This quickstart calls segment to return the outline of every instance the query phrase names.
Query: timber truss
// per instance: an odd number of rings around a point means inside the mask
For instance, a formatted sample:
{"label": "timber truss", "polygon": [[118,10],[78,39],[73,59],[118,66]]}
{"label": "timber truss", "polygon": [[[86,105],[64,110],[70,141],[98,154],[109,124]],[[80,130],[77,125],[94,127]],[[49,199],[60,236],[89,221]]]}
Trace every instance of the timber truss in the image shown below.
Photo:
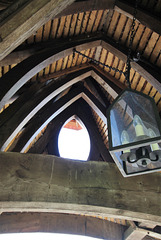
{"label": "timber truss", "polygon": [[[126,88],[125,75],[120,73],[126,70],[126,60],[128,52],[130,30],[132,22],[134,6],[133,0],[86,0],[82,1],[66,0],[38,0],[30,1],[26,0],[8,1],[2,0],[0,4],[0,143],[0,188],[1,192],[0,201],[1,212],[0,221],[0,233],[26,231],[24,224],[28,223],[28,231],[53,231],[73,233],[113,240],[152,239],[160,239],[161,213],[160,203],[161,199],[160,173],[126,179],[121,176],[108,152],[108,140],[106,116],[106,112],[112,101]],[[153,0],[146,1],[140,0],[138,4],[135,27],[134,41],[132,46],[130,79],[132,88],[142,92],[154,98],[159,111],[161,111],[161,27],[161,2]],[[87,162],[75,162],[59,158],[58,143],[58,136],[63,124],[75,115],[86,125],[91,141],[91,151]],[[74,48],[89,57],[104,64],[119,69],[120,72],[110,71],[107,67],[91,62],[85,57],[73,52]],[[13,222],[17,222],[16,228]]]}

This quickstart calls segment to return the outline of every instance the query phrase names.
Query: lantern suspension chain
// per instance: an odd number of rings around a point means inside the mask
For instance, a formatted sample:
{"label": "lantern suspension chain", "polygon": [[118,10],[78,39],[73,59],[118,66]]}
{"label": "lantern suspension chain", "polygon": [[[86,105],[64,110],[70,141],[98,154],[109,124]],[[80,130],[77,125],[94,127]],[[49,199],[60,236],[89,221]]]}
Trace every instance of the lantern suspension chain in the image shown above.
{"label": "lantern suspension chain", "polygon": [[76,52],[77,53],[82,56],[88,59],[92,62],[98,64],[99,64],[110,69],[111,70],[113,70],[117,72],[125,74],[125,72],[123,72],[123,71],[113,67],[105,64],[92,58],[93,57],[90,57],[82,53],[74,48],[73,51],[73,56]]}
{"label": "lantern suspension chain", "polygon": [[84,54],[74,48],[73,49],[73,58],[75,57],[75,53],[77,53],[82,56],[86,58],[92,62],[96,64],[99,64],[103,66],[103,67],[107,67],[110,71],[112,70],[116,72],[118,72],[125,75],[125,78],[129,88],[131,88],[130,78],[131,60],[132,45],[135,33],[135,26],[136,16],[137,10],[138,0],[136,0],[135,3],[135,5],[133,17],[131,28],[130,32],[131,31],[129,44],[127,58],[126,64],[126,68],[125,72],[114,67],[107,65]]}
{"label": "lantern suspension chain", "polygon": [[138,0],[135,0],[135,5],[133,17],[131,28],[131,30],[129,31],[131,31],[129,43],[127,58],[126,66],[126,70],[124,74],[125,76],[125,78],[129,88],[131,88],[130,77],[131,64],[131,60],[132,46],[135,34],[135,28],[136,18],[137,10]]}

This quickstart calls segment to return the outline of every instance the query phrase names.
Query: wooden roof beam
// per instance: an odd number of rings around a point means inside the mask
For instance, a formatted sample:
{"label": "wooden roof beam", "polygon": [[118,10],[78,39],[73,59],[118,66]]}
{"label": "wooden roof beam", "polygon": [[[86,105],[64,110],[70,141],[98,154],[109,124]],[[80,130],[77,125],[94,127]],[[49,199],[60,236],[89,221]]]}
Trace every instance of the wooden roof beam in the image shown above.
{"label": "wooden roof beam", "polygon": [[[0,106],[0,110],[10,98],[31,78],[37,73],[44,68],[50,64],[73,53],[73,48],[76,47],[80,51],[86,49],[90,47],[95,47],[100,45],[100,40],[96,41],[90,41],[89,40],[90,44],[86,42],[88,40],[84,40],[79,45],[75,46],[75,43],[67,43],[66,46],[55,49],[48,49],[47,51],[34,55],[20,63],[12,69],[6,74],[1,78],[0,85],[0,89],[2,90],[0,93],[0,100],[1,98]],[[3,80],[5,79],[6,81]]]}
{"label": "wooden roof beam", "polygon": [[99,100],[102,104],[102,105],[106,107],[108,103],[108,107],[110,103],[109,102],[108,100],[107,102],[107,96],[105,99],[103,91],[101,91],[100,87],[98,87],[96,86],[100,84],[94,85],[96,84],[95,80],[94,82],[92,77],[88,77],[84,82],[84,86]]}
{"label": "wooden roof beam", "polygon": [[125,231],[123,240],[134,240],[138,239],[136,240],[141,240],[146,236],[146,232],[144,231],[140,231],[140,229],[133,229],[131,225],[126,231]]}
{"label": "wooden roof beam", "polygon": [[[0,201],[0,206],[1,212],[46,212],[82,214],[87,214],[91,216],[110,217],[125,219],[135,221],[156,223],[156,225],[161,225],[161,214],[160,201],[161,193],[157,190],[161,188],[161,173],[144,174],[145,175],[128,178],[123,177],[114,163],[73,161],[52,156],[32,154],[8,153],[0,152]],[[52,168],[54,172],[51,183],[49,180],[52,173]]]}
{"label": "wooden roof beam", "polygon": [[[45,82],[51,79],[58,78],[65,75],[86,69],[86,71],[91,71],[91,75],[95,80],[100,78],[108,84],[112,89],[109,89],[110,92],[113,98],[115,98],[115,93],[111,91],[113,89],[115,92],[119,93],[127,87],[122,83],[117,80],[117,79],[97,65],[93,63],[89,62],[87,62],[87,63],[62,70],[50,74],[39,78],[38,79],[39,82]],[[101,84],[101,81],[96,81],[100,83],[100,85],[104,85],[105,84]],[[108,89],[105,90],[108,91]]]}
{"label": "wooden roof beam", "polygon": [[[1,49],[0,56],[0,60],[2,59],[12,51],[31,35],[34,32],[59,12],[60,12],[67,7],[67,5],[71,4],[74,0],[60,0],[55,2],[54,0],[46,0],[44,1],[36,0],[33,2],[28,1],[27,4],[25,0],[19,0],[20,2],[24,2],[26,3],[19,8],[12,12],[12,17],[8,16],[7,18],[1,20],[0,30],[1,36],[1,41],[0,45]],[[68,8],[74,11],[79,11],[80,8],[82,12],[84,8],[93,9],[107,9],[105,8],[112,9],[114,6],[114,0],[106,1],[107,0],[98,1],[90,0],[90,1],[80,2],[74,3],[72,8]],[[138,9],[138,19],[144,24],[160,34],[161,34],[160,25],[160,20],[151,17]],[[122,1],[117,0],[116,2],[117,10],[124,9],[124,12],[128,11],[128,16],[133,11],[133,7],[129,6],[129,4],[122,3]],[[3,14],[7,15],[7,11],[10,12],[11,6],[5,10]],[[83,9],[77,6],[83,3]],[[23,18],[21,17],[23,14]]]}
{"label": "wooden roof beam", "polygon": [[148,224],[143,222],[139,222],[141,223],[138,223],[138,227],[146,229],[145,228],[151,229],[151,230],[155,228],[156,226],[156,224]]}
{"label": "wooden roof beam", "polygon": [[[155,70],[155,68],[154,66],[151,70],[152,66],[149,67],[147,64],[140,61],[137,62],[131,61],[131,67],[137,72],[151,84],[157,91],[161,93],[160,72],[161,73],[159,68],[156,70],[158,70],[158,74]],[[106,40],[101,42],[103,43],[101,44],[103,48],[107,49],[120,59],[125,62],[127,61],[127,49],[120,47],[120,49],[115,47],[109,43]],[[105,39],[108,37],[104,36],[104,40]]]}
{"label": "wooden roof beam", "polygon": [[[13,52],[1,61],[0,62],[0,66],[2,66],[21,63],[21,61],[39,52],[48,48],[55,49],[66,46],[69,42],[74,43],[75,41],[75,45],[79,45],[81,41],[85,41],[87,42],[100,40],[100,46],[96,46],[99,47],[103,47],[112,53],[120,59],[125,62],[127,57],[128,51],[129,50],[125,47],[120,45],[110,38],[108,37],[104,34],[100,32],[96,34],[80,35],[79,37],[77,36],[71,39],[66,39],[52,40],[29,45],[30,46],[21,46],[14,52]],[[134,64],[134,69],[139,70],[142,72],[142,67],[145,71],[151,75],[159,81],[160,81],[160,76],[161,72],[160,68],[153,64],[149,62],[143,57],[141,56],[137,64],[132,62],[133,66]],[[99,56],[95,56],[95,57],[97,61]],[[140,65],[141,68],[136,67]],[[100,50],[99,53],[100,55]]]}
{"label": "wooden roof beam", "polygon": [[[45,109],[44,114],[38,115],[42,117],[37,117],[37,119],[35,115],[35,118],[37,123],[36,126],[32,123],[36,121],[34,119],[32,120],[31,121],[28,128],[26,128],[26,129],[22,136],[23,136],[21,139],[16,146],[15,145],[14,151],[24,153],[29,146],[37,135],[41,132],[44,127],[49,123],[62,112],[69,106],[82,97],[82,91],[77,89],[77,90],[71,93],[69,97],[69,94],[66,95],[57,101],[53,105],[50,101],[45,107]],[[43,108],[42,112],[44,110]]]}
{"label": "wooden roof beam", "polygon": [[11,3],[10,1],[6,1],[2,0],[4,1],[0,1],[0,11],[3,10],[8,7]]}
{"label": "wooden roof beam", "polygon": [[[160,29],[161,23],[161,18],[155,17],[155,15],[150,15],[152,14],[142,9],[139,9],[139,5],[137,9],[136,19],[141,23],[152,30],[160,35],[161,35],[161,27]],[[133,18],[134,9],[134,5],[129,3],[130,2],[126,3],[125,1],[120,0],[116,0],[114,9],[119,12],[127,16],[128,17]]]}
{"label": "wooden roof beam", "polygon": [[[0,89],[2,89],[0,93],[0,100],[1,98],[0,106],[0,110],[4,106],[7,101],[31,78],[42,69],[52,63],[73,53],[73,48],[76,47],[78,51],[94,47],[101,46],[108,50],[115,53],[117,57],[125,61],[126,57],[124,53],[117,49],[113,46],[105,41],[100,39],[94,41],[90,38],[84,40],[80,40],[79,45],[76,45],[74,41],[67,43],[62,47],[55,49],[49,49],[43,52],[37,53],[39,54],[34,55],[20,63],[3,76],[0,82]],[[148,72],[136,62],[131,62],[131,66],[137,71],[149,82],[161,93],[161,89],[160,84],[155,77]],[[102,38],[107,40],[107,37]]]}
{"label": "wooden roof beam", "polygon": [[[65,70],[58,73],[52,74],[46,77],[42,78],[41,77],[41,82],[50,80],[55,78],[60,77],[63,75],[67,75],[65,78],[65,80],[61,81],[55,85],[53,79],[53,83],[50,83],[52,87],[52,89],[49,88],[49,92],[53,91],[62,85],[64,86],[58,90],[60,91],[54,93],[53,97],[57,94],[61,93],[61,90],[63,91],[67,88],[72,86],[72,83],[76,83],[90,76],[97,81],[97,83],[101,85],[104,89],[110,93],[113,98],[115,98],[121,91],[121,90],[125,88],[125,86],[120,84],[116,87],[112,80],[116,80],[109,74],[103,72],[102,69],[99,71],[93,67],[88,67],[91,65],[85,64],[82,69],[80,67],[76,67],[72,72],[69,68],[69,72]],[[26,92],[19,96],[19,98],[11,105],[0,114],[0,126],[1,126],[9,120],[12,116],[16,114],[16,112],[20,111],[21,107],[22,106],[26,104],[26,100],[29,101],[26,106],[30,106],[30,101],[32,106],[32,102],[35,102],[35,99],[31,100],[32,98],[38,90],[43,87],[43,83],[39,83],[37,84],[33,84]],[[46,99],[47,96],[47,92],[44,95]],[[64,85],[65,83],[68,85]]]}
{"label": "wooden roof beam", "polygon": [[83,12],[96,10],[109,9],[113,9],[114,3],[115,5],[115,0],[89,0],[87,1],[80,1],[72,3],[70,6],[65,9],[55,17],[59,17],[68,15]]}
{"label": "wooden roof beam", "polygon": [[[95,73],[95,70],[91,70],[94,69],[89,67],[84,69],[83,69],[73,73],[69,74],[63,79],[55,83],[53,78],[53,80],[48,84],[50,85],[45,86],[41,83],[37,84],[33,84],[28,90],[28,91],[22,94],[17,100],[4,111],[0,114],[0,126],[2,126],[14,115],[18,112],[20,112],[21,106],[23,106],[23,108],[26,103],[27,109],[37,107],[37,112],[42,107],[49,101],[68,88],[77,83],[85,79],[90,76],[91,76],[106,90],[110,90],[111,92],[112,97],[115,98],[119,92],[120,88],[113,90],[112,88],[113,86],[109,80],[103,76],[98,72]],[[44,92],[40,91],[38,94],[35,93],[42,88]],[[43,104],[40,105],[41,101],[40,99],[43,99]],[[50,75],[48,79],[52,79]],[[36,94],[36,98],[35,99],[35,94]],[[27,104],[26,102],[27,99]],[[39,108],[38,106],[39,103]]]}
{"label": "wooden roof beam", "polygon": [[123,240],[140,240],[144,239],[145,236],[147,236],[158,239],[161,239],[161,234],[150,230],[138,227],[137,227],[135,223],[131,221],[129,221],[130,223],[130,227],[124,232],[124,236]]}
{"label": "wooden roof beam", "polygon": [[[85,121],[86,127],[89,132],[89,134],[92,139],[91,139],[94,143],[97,148],[98,149],[91,149],[91,154],[95,154],[95,150],[97,155],[97,151],[98,151],[105,162],[113,162],[113,160],[105,144],[104,145],[103,137],[102,137],[100,132],[99,131],[98,126],[91,113],[91,110],[89,106],[88,102],[85,102],[85,104],[83,99],[79,99],[79,101],[77,105],[78,111],[78,116]],[[84,107],[82,110],[82,105],[84,105]],[[104,123],[107,124],[107,121]],[[92,157],[91,160],[94,160]]]}
{"label": "wooden roof beam", "polygon": [[[72,6],[70,6],[65,9],[59,14],[55,17],[59,17],[71,14],[73,14],[81,12],[96,10],[104,10],[106,9],[111,10],[113,9],[121,13],[130,18],[133,18],[134,8],[134,4],[129,5],[131,4],[128,2],[127,2],[120,0],[115,0],[117,1],[111,0],[89,0],[87,1],[75,2],[70,5]],[[161,23],[161,19],[144,10],[139,8],[139,5],[137,11],[137,17],[136,15],[137,20],[147,27],[148,27],[152,30],[160,35],[161,35],[161,29],[160,27]]]}
{"label": "wooden roof beam", "polygon": [[[75,1],[73,0],[43,0],[25,1],[25,4],[19,8],[9,16],[2,21],[1,20],[0,29],[0,40],[1,38],[0,47],[0,60],[2,59],[28,38],[33,33],[49,20],[55,16],[73,2]],[[6,11],[10,11],[10,7],[5,10]]]}
{"label": "wooden roof beam", "polygon": [[[0,115],[1,129],[0,144],[2,152],[4,150],[5,150],[9,143],[34,115],[46,104],[52,99],[67,88],[80,81],[90,75],[90,71],[84,73],[80,75],[78,73],[71,79],[66,78],[61,81],[56,82],[58,83],[53,83],[49,84],[44,88],[42,92],[39,92],[35,97],[34,93],[33,96],[26,102],[20,108],[19,104],[16,104],[16,100],[14,104],[14,105],[9,106],[8,110]],[[11,112],[13,116],[9,120],[8,116],[10,116],[10,112]],[[4,119],[8,119],[8,121],[4,122]],[[15,117],[16,121],[13,121]],[[6,136],[8,136],[7,138],[6,140]],[[25,98],[25,94],[24,97],[22,98]],[[14,112],[15,114],[12,113]],[[6,117],[4,116],[7,115]]]}
{"label": "wooden roof beam", "polygon": [[32,96],[27,102],[25,102],[26,96],[27,95],[22,96],[21,101],[25,103],[21,106],[20,107],[19,101],[17,98],[18,105],[16,102],[3,112],[0,116],[1,133],[0,138],[0,142],[1,150],[4,151],[12,140],[18,133],[36,113],[52,99],[67,88],[93,74],[94,74],[93,78],[105,89],[109,91],[111,90],[110,94],[111,94],[114,99],[117,95],[117,94],[110,86],[108,82],[108,79],[103,79],[98,75],[93,72],[89,71],[87,71],[83,70],[79,72],[74,74],[69,75],[64,79],[61,80],[56,83],[55,82],[51,83],[44,88],[42,92],[41,91],[37,94]]}
{"label": "wooden roof beam", "polygon": [[83,34],[78,36],[65,38],[61,39],[57,39],[45,41],[43,42],[39,42],[35,44],[25,45],[20,45],[18,48],[3,59],[0,62],[0,66],[10,65],[13,64],[17,64],[29,57],[37,53],[37,54],[41,52],[42,50],[45,51],[49,49],[65,49],[66,46],[70,46],[69,47],[74,44],[73,48],[74,47],[83,43],[93,42],[99,40],[101,40],[102,35],[101,31],[100,33],[94,34],[87,34],[89,35]]}
{"label": "wooden roof beam", "polygon": [[[87,216],[72,214],[50,213],[44,212],[46,213],[29,213],[25,212],[21,213],[20,212],[16,213],[4,213],[0,215],[0,234],[5,233],[41,232],[59,233],[70,234],[74,234],[94,237],[102,239],[106,239],[115,240],[122,239],[122,234],[124,230],[124,226],[104,219]],[[37,238],[36,236],[35,234],[35,238]]]}
{"label": "wooden roof beam", "polygon": [[[79,99],[79,98],[83,98],[90,106],[103,120],[106,124],[106,118],[105,113],[106,115],[106,110],[103,106],[87,89],[83,88],[78,88],[67,94],[55,102],[52,101],[47,104],[46,105],[41,111],[40,113],[38,112],[34,119],[29,123],[29,127],[26,128],[26,129],[20,138],[20,140],[14,150],[15,151],[25,152],[25,151],[33,140],[46,125],[56,117],[69,106]],[[37,122],[36,127],[34,123],[34,122],[36,121]]]}

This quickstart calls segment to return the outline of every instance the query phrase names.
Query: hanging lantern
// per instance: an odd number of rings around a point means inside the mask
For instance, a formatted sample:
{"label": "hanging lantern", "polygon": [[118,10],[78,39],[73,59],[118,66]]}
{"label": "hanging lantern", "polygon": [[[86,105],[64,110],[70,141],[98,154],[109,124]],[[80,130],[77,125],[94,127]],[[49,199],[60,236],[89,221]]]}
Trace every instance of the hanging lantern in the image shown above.
{"label": "hanging lantern", "polygon": [[[127,55],[126,68],[125,72],[114,67],[107,65],[84,54],[73,48],[73,54],[77,53],[77,54],[81,55],[96,64],[102,65],[110,70],[115,70],[113,71],[119,72],[125,76],[126,83],[129,88],[122,92],[114,101],[107,112],[108,131],[109,145],[109,151],[121,172],[124,177],[135,175],[143,174],[151,172],[161,171],[161,148],[159,144],[161,144],[161,128],[160,119],[156,107],[154,100],[148,96],[142,93],[135,91],[131,89],[130,75],[131,65],[131,59],[135,60],[132,53],[132,46],[135,34],[135,23],[137,11],[138,0],[135,0],[135,5],[134,14],[131,27],[129,38],[128,54]],[[134,61],[138,61],[141,55],[137,53],[138,58]]]}
{"label": "hanging lantern", "polygon": [[108,128],[109,146],[109,151],[117,165],[124,177],[157,171],[161,171],[161,149],[159,145],[161,142],[161,128],[160,119],[156,107],[154,100],[148,96],[139,92],[129,89],[127,89],[120,95],[116,98],[110,107],[107,113]]}

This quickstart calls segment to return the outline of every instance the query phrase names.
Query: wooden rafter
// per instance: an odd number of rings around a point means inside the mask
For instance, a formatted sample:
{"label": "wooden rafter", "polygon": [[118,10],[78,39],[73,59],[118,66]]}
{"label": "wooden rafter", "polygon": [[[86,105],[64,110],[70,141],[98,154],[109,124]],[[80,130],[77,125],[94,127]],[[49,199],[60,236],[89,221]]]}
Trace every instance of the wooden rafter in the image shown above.
{"label": "wooden rafter", "polygon": [[[23,134],[22,141],[21,139],[19,146],[14,150],[17,151],[24,152],[29,145],[38,133],[53,119],[63,111],[74,102],[80,98],[82,97],[100,116],[105,122],[106,120],[105,114],[106,110],[98,100],[86,89],[82,90],[83,89],[78,89],[73,91],[72,92],[72,93],[66,95],[58,100],[54,103],[53,102],[53,101],[49,102],[42,111],[44,110],[44,114],[42,116],[42,114],[38,112],[37,115],[36,121],[37,123],[35,127],[34,121],[35,123],[35,118],[33,119],[31,125],[30,123],[31,129],[29,127],[29,130]],[[18,125],[15,132],[14,130],[14,136],[11,137],[13,137],[17,135],[19,129]],[[6,143],[7,144],[9,140],[7,140],[3,147],[7,147]],[[22,125],[22,122],[19,124]],[[41,114],[41,119],[40,117]],[[9,139],[11,138],[10,136]]]}
{"label": "wooden rafter", "polygon": [[[155,17],[155,15],[152,16],[150,13],[143,10],[138,7],[137,10],[137,12],[136,19],[144,25],[160,35],[161,35],[161,27],[160,29],[161,22],[161,18]],[[120,0],[116,0],[115,6],[114,9],[121,13],[122,13],[127,16],[131,18],[133,17],[134,11],[134,5],[130,5],[130,4]]]}
{"label": "wooden rafter", "polygon": [[87,0],[89,1],[84,1],[76,2],[72,3],[70,7],[68,7],[61,12],[55,17],[59,17],[63,16],[77,13],[81,12],[97,10],[108,9],[113,9],[115,2],[114,0],[107,0],[109,1],[103,0]]}
{"label": "wooden rafter", "polygon": [[100,92],[97,90],[99,89],[101,88],[98,87],[98,89],[96,87],[94,84],[95,82],[92,77],[88,77],[84,82],[84,86],[99,100],[102,104],[104,106],[106,106],[106,101],[107,103],[108,104],[110,103],[108,102],[107,102],[107,98],[103,100],[103,92],[100,90]]}
{"label": "wooden rafter", "polygon": [[0,2],[0,10],[3,10],[9,6],[13,1],[6,1],[8,0],[4,1],[5,0],[1,1]]}
{"label": "wooden rafter", "polygon": [[[95,10],[106,9],[110,10],[114,9],[119,12],[122,13],[126,16],[132,18],[134,13],[134,4],[131,4],[130,6],[129,2],[128,2],[121,0],[112,1],[114,0],[107,1],[105,0],[96,0],[98,1],[88,0],[90,1],[86,1],[76,2],[71,5],[71,7],[69,7],[60,13],[57,17],[63,16],[64,15],[71,14],[88,11]],[[154,15],[156,14],[152,15],[151,13],[144,10],[138,7],[136,19],[142,23],[142,24],[156,32],[161,35],[161,28],[160,30],[161,19],[160,19]]]}
{"label": "wooden rafter", "polygon": [[[2,21],[0,25],[0,32],[1,36],[0,49],[1,49],[0,54],[0,60],[2,59],[28,38],[32,33],[38,29],[50,19],[60,12],[75,0],[46,0],[40,1],[42,0],[27,1],[27,2],[24,0],[26,3],[19,8],[9,16]],[[10,8],[9,8],[4,11],[10,11]]]}
{"label": "wooden rafter", "polygon": [[[17,98],[17,102],[14,103],[0,115],[1,134],[0,139],[1,150],[4,151],[12,140],[18,133],[28,122],[36,113],[52,99],[58,95],[60,93],[69,87],[78,82],[84,79],[89,76],[91,76],[106,90],[110,91],[111,96],[114,98],[116,97],[118,93],[113,90],[110,86],[110,82],[106,79],[105,78],[103,79],[93,71],[89,71],[85,69],[79,72],[79,71],[74,74],[70,74],[65,78],[60,81],[56,82],[52,82],[43,89],[43,91],[39,91],[39,93],[30,97],[30,101],[29,99],[25,104],[26,97],[26,93],[25,95],[21,97],[20,101]],[[20,108],[19,102],[21,102],[21,101],[25,103]],[[30,91],[30,95],[34,92]],[[107,121],[103,118],[105,123]],[[99,111],[98,114],[100,114]]]}
{"label": "wooden rafter", "polygon": [[[86,102],[84,103],[83,99],[80,99],[79,105],[77,106],[78,110],[78,116],[84,121],[89,132],[89,134],[94,144],[94,147],[96,147],[96,149],[91,149],[91,156],[91,160],[94,160],[95,158],[95,156],[93,158],[92,156],[95,155],[98,156],[99,152],[101,156],[103,160],[103,161],[108,162],[113,162],[113,160],[108,150],[103,141],[103,139],[100,134],[98,128],[97,124],[96,123],[91,115],[91,110],[87,104],[89,102]],[[84,105],[84,107],[82,110],[82,105]]]}
{"label": "wooden rafter", "polygon": [[101,89],[99,84],[95,81],[91,81],[93,80],[90,76],[89,79],[87,79],[85,83],[87,83],[87,88],[91,91],[93,95],[97,97],[104,106],[106,106],[106,108],[108,108],[110,104],[110,103],[107,99],[107,98]]}
{"label": "wooden rafter", "polygon": [[[71,43],[64,42],[63,46],[56,49],[51,49],[41,53],[34,55],[20,63],[14,68],[9,71],[8,73],[3,76],[0,83],[0,87],[2,90],[0,94],[1,101],[0,104],[0,110],[5,104],[18,90],[21,87],[32,77],[42,69],[54,62],[68,55],[72,54],[73,47],[76,47],[79,51],[87,49],[93,47],[101,46],[106,49],[112,51],[120,59],[126,62],[126,57],[125,53],[117,49],[112,45],[105,41],[100,37],[100,36],[96,38],[100,40],[93,41],[93,38],[87,38],[83,40],[79,40],[79,44],[76,45],[74,39]],[[140,65],[136,62],[132,62],[132,68],[138,72],[149,82],[155,87],[158,92],[161,92],[160,84],[157,79],[153,76],[153,73],[148,72],[148,66],[147,71]]]}
{"label": "wooden rafter", "polygon": [[[102,9],[110,9],[114,8],[128,16],[133,14],[133,7],[129,6],[130,5],[119,0],[115,2],[114,0],[106,1],[105,0],[99,1],[92,1],[94,0],[73,3],[69,9],[65,7],[73,2],[73,0],[63,0],[55,1],[50,0],[43,1],[37,0],[33,2],[28,1],[26,4],[22,5],[20,9],[18,7],[12,14],[12,18],[8,17],[4,19],[6,20],[1,22],[0,30],[1,36],[1,46],[0,59],[2,59],[18,46],[26,39],[45,23],[49,20],[55,16],[64,9],[64,13],[61,13],[61,15],[72,14],[76,13],[80,11],[89,11],[95,9],[97,10]],[[139,9],[137,16],[138,20],[146,26],[149,27],[157,33],[161,34],[160,29],[160,25],[161,21],[156,18],[151,16],[143,11]],[[3,14],[7,16],[7,12],[11,12],[9,7]],[[26,2],[26,0],[18,0],[21,2]],[[23,15],[23,18],[20,17]]]}
{"label": "wooden rafter", "polygon": [[[13,64],[17,64],[24,60],[25,59],[41,51],[50,48],[54,49],[52,48],[58,49],[57,48],[66,46],[69,42],[75,42],[75,45],[79,45],[81,41],[85,41],[90,42],[88,41],[102,40],[99,47],[104,47],[102,48],[106,49],[112,53],[120,59],[125,62],[127,57],[128,51],[127,47],[123,46],[122,46],[114,41],[104,34],[100,32],[97,32],[97,34],[93,33],[95,34],[82,35],[71,38],[55,40],[50,40],[43,42],[41,42],[27,46],[21,46],[15,51],[8,55],[7,57],[0,61],[0,66],[10,65]],[[132,66],[137,69],[137,65],[140,65],[143,68],[152,75],[159,81],[159,77],[161,73],[160,68],[155,65],[149,62],[142,56],[141,57],[140,61],[139,59],[136,66],[136,64],[132,62]],[[97,58],[100,56],[100,51],[98,56],[95,55],[95,59],[98,60]]]}
{"label": "wooden rafter", "polygon": [[[14,94],[21,87],[32,77],[41,70],[45,67],[57,60],[66,56],[70,55],[73,51],[73,47],[75,47],[75,44],[68,43],[64,48],[61,47],[57,49],[54,48],[53,50],[50,49],[45,52],[32,56],[19,64],[14,68],[6,74],[3,79],[6,79],[5,85],[3,80],[0,83],[0,87],[2,90],[0,94],[0,100],[1,98],[0,106],[0,110],[4,105]],[[85,43],[79,45],[78,48],[80,50],[89,48],[89,43],[86,43],[86,41],[82,41]],[[90,47],[91,45],[98,46],[100,43],[100,41],[92,41],[91,43],[90,41]]]}
{"label": "wooden rafter", "polygon": [[[7,109],[0,115],[0,126],[1,126],[7,122],[12,116],[16,114],[16,112],[20,111],[20,106],[22,102],[22,108],[26,100],[28,100],[27,105],[28,110],[30,105],[32,110],[35,107],[37,107],[37,111],[53,98],[60,93],[70,87],[74,84],[79,82],[90,76],[98,82],[105,90],[109,90],[112,97],[115,98],[119,92],[119,88],[117,88],[113,90],[113,86],[110,81],[103,76],[98,72],[97,71],[95,72],[94,68],[89,68],[89,67],[82,70],[77,69],[77,72],[69,74],[63,79],[60,81],[56,81],[55,83],[54,79],[50,84],[45,87],[44,88],[44,92],[40,91],[37,95],[36,91],[40,90],[41,87],[43,87],[43,84],[35,84],[31,87],[27,93],[25,93],[19,98]],[[51,79],[51,76],[48,78]],[[40,102],[43,100],[43,103]],[[35,99],[35,95],[36,93],[36,97]],[[39,108],[38,106],[39,103]]]}

